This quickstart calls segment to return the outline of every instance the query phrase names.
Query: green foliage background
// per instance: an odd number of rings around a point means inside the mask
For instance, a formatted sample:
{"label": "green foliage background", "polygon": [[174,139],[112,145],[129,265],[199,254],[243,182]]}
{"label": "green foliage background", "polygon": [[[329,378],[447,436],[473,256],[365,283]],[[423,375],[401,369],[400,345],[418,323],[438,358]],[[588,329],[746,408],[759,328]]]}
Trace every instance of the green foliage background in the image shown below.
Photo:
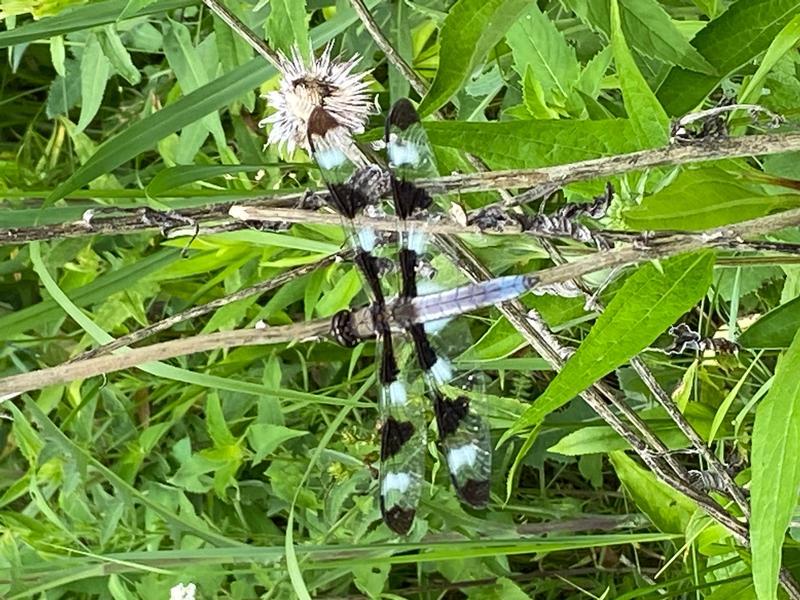
{"label": "green foliage background", "polygon": [[[800,274],[795,256],[700,252],[622,272],[601,297],[609,309],[599,317],[575,298],[541,296],[525,299],[577,353],[558,376],[494,310],[469,322],[477,342],[466,356],[490,374],[491,423],[497,440],[493,501],[485,513],[466,513],[454,496],[433,443],[430,449],[430,478],[415,529],[399,541],[380,523],[374,475],[378,449],[372,344],[347,351],[326,341],[203,352],[23,394],[0,405],[0,596],[7,598],[165,598],[176,583],[195,582],[201,598],[574,598],[585,597],[772,598],[780,565],[799,573],[794,516],[800,475],[797,471]],[[204,6],[187,0],[3,0],[0,79],[0,231],[79,221],[88,209],[189,209],[316,187],[320,180],[307,156],[280,157],[256,124],[269,109],[259,95],[277,86],[277,72]],[[667,145],[670,120],[728,97],[760,104],[786,118],[778,133],[796,130],[800,111],[800,0],[422,0],[366,2],[392,45],[430,85],[419,110],[447,117],[425,123],[443,174],[471,169],[464,153],[474,153],[493,169],[542,167]],[[189,243],[151,231],[61,238],[0,246],[0,377],[58,365],[96,345],[338,252],[345,238],[339,227],[304,225],[282,233],[244,229],[200,236]],[[800,206],[798,156],[790,153],[628,173],[613,179],[618,194],[602,227],[634,231],[710,228]],[[672,449],[688,444],[626,362],[640,352],[660,383],[718,455],[740,465],[737,482],[752,486],[752,552],[637,462],[627,445],[575,395],[603,376]],[[344,58],[358,52],[383,110],[411,88],[373,42],[346,0],[232,1],[225,4],[276,49],[319,49],[331,39]],[[330,315],[364,299],[352,266],[336,261],[262,295],[249,296],[147,339],[148,343],[265,323],[276,326]],[[551,264],[545,251],[529,236],[466,240],[493,273],[526,272]],[[669,357],[647,348],[670,343],[663,331],[680,319],[705,335],[737,336],[743,348],[736,357]],[[583,200],[602,191],[600,180],[570,185],[547,206]],[[766,125],[740,110],[729,120],[729,135],[760,134]],[[487,192],[458,198],[469,209],[495,199]],[[592,250],[568,239],[559,248],[570,258]],[[703,468],[692,453],[678,455],[689,469]],[[797,243],[799,232],[788,230],[771,239]]]}

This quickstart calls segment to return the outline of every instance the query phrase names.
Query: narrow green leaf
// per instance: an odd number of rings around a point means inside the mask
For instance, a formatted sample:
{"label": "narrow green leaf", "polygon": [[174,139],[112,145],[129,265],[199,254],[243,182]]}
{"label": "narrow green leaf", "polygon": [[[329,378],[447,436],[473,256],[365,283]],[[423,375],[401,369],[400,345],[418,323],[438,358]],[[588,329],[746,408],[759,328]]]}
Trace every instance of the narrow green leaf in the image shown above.
{"label": "narrow green leaf", "polygon": [[526,0],[458,0],[451,8],[440,30],[439,66],[433,83],[419,107],[420,114],[429,114],[442,106],[456,93],[481,62],[492,47],[502,39],[509,27],[517,21],[520,15],[531,4]]}
{"label": "narrow green leaf", "polygon": [[159,140],[198,120],[210,112],[226,105],[246,91],[255,87],[275,73],[274,69],[260,58],[256,58],[189,94],[140,121],[134,123],[119,134],[109,139],[101,145],[95,155],[47,196],[48,203],[60,199],[103,174],[111,171],[131,158],[154,147]]}
{"label": "narrow green leaf", "polygon": [[281,51],[287,56],[291,55],[293,48],[297,48],[304,59],[308,60],[311,54],[308,25],[308,16],[304,0],[270,0],[270,13],[266,24],[268,36],[273,48]]}
{"label": "narrow green leaf", "polygon": [[127,0],[124,8],[121,12],[118,18],[120,20],[127,19],[143,10],[147,6],[159,1],[160,0]]}
{"label": "narrow green leaf", "polygon": [[65,48],[63,36],[59,35],[51,38],[50,43],[50,51],[52,63],[55,70],[58,74],[63,77],[66,75],[65,64]]}
{"label": "narrow green leaf", "polygon": [[668,115],[679,116],[691,111],[723,80],[731,73],[748,64],[762,52],[766,50],[787,23],[797,15],[800,8],[800,0],[738,0],[716,19],[712,21],[694,37],[692,44],[717,71],[718,76],[710,76],[676,67],[672,69],[659,88],[657,95]]}
{"label": "narrow green leaf", "polygon": [[[577,456],[595,453],[607,453],[613,451],[631,449],[627,441],[608,425],[584,427],[565,436],[547,450],[569,456]],[[639,410],[639,416],[658,437],[671,449],[685,448],[690,442],[661,407]],[[700,403],[687,404],[684,415],[694,429],[702,437],[707,437],[714,414],[708,406]],[[723,423],[723,430],[727,429]]]}
{"label": "narrow green leaf", "polygon": [[611,0],[611,38],[616,67],[627,112],[642,148],[655,147],[667,144],[669,135],[669,119],[639,70],[627,45],[621,27],[617,0]]}
{"label": "narrow green leaf", "polygon": [[776,598],[783,540],[797,502],[800,485],[800,462],[797,458],[800,451],[800,379],[797,375],[800,370],[800,334],[797,334],[785,354],[780,357],[775,372],[775,379],[767,395],[761,402],[756,411],[753,429],[752,450],[752,480],[751,487],[752,513],[750,528],[753,580],[758,598],[765,600]]}
{"label": "narrow green leaf", "polygon": [[748,348],[785,348],[789,346],[800,328],[800,296],[769,311],[749,327],[739,338],[739,343]]}
{"label": "narrow green leaf", "polygon": [[[190,32],[186,26],[181,23],[170,20],[168,28],[164,35],[164,49],[166,58],[173,70],[183,93],[188,94],[207,84],[209,77],[206,70],[206,65],[198,49],[193,45]],[[190,163],[205,140],[208,133],[212,134],[220,151],[225,145],[225,136],[218,112],[213,111],[183,128],[181,139],[176,158],[179,163]],[[217,60],[212,61],[215,65]]]}
{"label": "narrow green leaf", "polygon": [[511,48],[514,59],[514,68],[521,78],[525,78],[527,70],[531,69],[534,79],[542,84],[546,101],[550,102],[555,97],[563,103],[570,95],[580,76],[580,64],[577,59],[574,47],[569,44],[550,19],[539,9],[535,3],[531,3],[529,8],[524,12],[516,23],[510,27],[506,36],[506,41]]}
{"label": "narrow green leaf", "polygon": [[[9,47],[76,31],[88,30],[94,27],[111,23],[120,18],[129,0],[110,0],[103,2],[95,2],[66,11],[58,15],[27,23],[20,27],[0,32],[0,48]],[[167,12],[195,4],[194,0],[160,0],[153,5],[147,6],[128,16],[146,16]]]}
{"label": "narrow green leaf", "polygon": [[617,451],[609,453],[609,459],[625,489],[630,493],[637,506],[653,523],[661,531],[667,533],[685,533],[693,515],[697,509],[696,504],[691,500],[660,481],[650,472],[642,468],[623,452]]}
{"label": "narrow green leaf", "polygon": [[32,426],[26,417],[13,403],[9,402],[4,408],[9,410],[13,419],[12,430],[15,442],[18,446],[21,452],[30,465],[35,468],[37,467],[39,454],[45,445],[45,442]]}
{"label": "narrow green leaf", "polygon": [[207,398],[205,411],[207,430],[214,446],[221,447],[235,444],[237,440],[230,431],[227,425],[220,401],[219,394],[215,393],[210,393]]}
{"label": "narrow green leaf", "polygon": [[800,41],[800,15],[796,15],[784,27],[771,43],[756,72],[739,95],[739,102],[748,103],[757,101],[762,92],[761,85],[768,74],[780,59],[788,52],[794,49]]}
{"label": "narrow green leaf", "polygon": [[523,102],[530,116],[536,119],[559,119],[559,113],[548,106],[544,90],[540,82],[536,79],[532,69],[529,65],[524,73],[523,82]]}
{"label": "narrow green leaf", "polygon": [[640,204],[624,211],[624,220],[630,228],[638,230],[658,230],[671,229],[700,230],[738,222],[767,215],[777,210],[800,207],[800,194],[769,195],[763,186],[749,181],[739,173],[727,171],[719,167],[703,167],[683,170],[672,183],[644,199]]}
{"label": "narrow green leaf", "polygon": [[510,435],[540,423],[544,417],[570,400],[589,386],[643,350],[701,298],[710,284],[714,255],[710,250],[673,257],[662,262],[663,274],[650,263],[643,265],[627,279],[577,350],[542,394],[526,411],[509,431]]}
{"label": "narrow green leaf", "polygon": [[285,167],[287,163],[279,164],[247,165],[181,165],[164,169],[158,172],[146,187],[148,195],[157,196],[190,183],[237,173],[254,173],[269,167]]}
{"label": "narrow green leaf", "polygon": [[638,147],[630,121],[625,119],[610,119],[598,121],[578,120],[544,121],[540,120],[491,122],[482,123],[451,121],[425,122],[425,128],[433,145],[455,148],[480,156],[496,169],[507,168],[532,168],[570,162],[635,151]]}
{"label": "narrow green leaf", "polygon": [[[410,9],[405,2],[395,2],[392,8],[392,15],[388,34],[393,47],[397,51],[401,58],[409,64],[413,64],[413,55],[411,26],[409,20]],[[410,85],[406,78],[394,65],[390,65],[388,72],[390,101],[393,103],[399,99],[409,95]]]}
{"label": "narrow green leaf", "polygon": [[[718,407],[708,435],[706,438],[710,445],[716,438],[720,428],[723,424],[729,410],[734,401],[739,398],[740,391],[754,367],[759,364],[760,352],[750,364],[745,372],[727,394]],[[697,364],[696,360],[693,365]]]}
{"label": "narrow green leaf", "polygon": [[613,56],[611,47],[607,46],[595,55],[586,65],[581,72],[577,86],[578,89],[588,96],[594,99],[599,95],[603,79]]}
{"label": "narrow green leaf", "polygon": [[81,112],[77,127],[77,132],[83,131],[89,124],[97,113],[101,104],[110,70],[110,64],[104,53],[95,33],[90,33],[82,56],[81,65]]}
{"label": "narrow green leaf", "polygon": [[138,84],[141,80],[141,75],[138,69],[134,65],[130,56],[115,28],[111,25],[104,27],[102,31],[98,32],[98,39],[105,55],[108,59],[115,70],[132,85]]}

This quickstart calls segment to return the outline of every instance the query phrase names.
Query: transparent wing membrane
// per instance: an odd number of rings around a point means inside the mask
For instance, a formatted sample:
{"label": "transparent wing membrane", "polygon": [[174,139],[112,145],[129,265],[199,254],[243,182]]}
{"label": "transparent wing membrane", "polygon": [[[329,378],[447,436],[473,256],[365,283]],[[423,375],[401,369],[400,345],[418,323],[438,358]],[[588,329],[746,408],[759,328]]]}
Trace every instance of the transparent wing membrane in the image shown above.
{"label": "transparent wing membrane", "polygon": [[[434,155],[416,111],[408,100],[402,99],[391,108],[385,126],[385,139],[391,174],[392,210],[399,220],[396,261],[396,282],[386,281],[381,269],[382,259],[376,258],[376,232],[355,228],[353,220],[381,195],[374,184],[377,167],[365,166],[347,131],[322,108],[313,109],[308,126],[309,145],[329,190],[331,206],[342,216],[355,252],[355,261],[371,294],[375,333],[378,344],[378,378],[380,386],[381,460],[379,480],[381,514],[388,527],[401,536],[411,531],[423,488],[427,442],[427,405],[435,417],[441,449],[455,490],[463,503],[480,509],[490,500],[491,444],[484,397],[476,375],[462,371],[449,360],[472,344],[467,318],[453,319],[459,309],[478,298],[479,302],[495,290],[478,290],[463,297],[441,296],[446,302],[435,305],[418,297],[420,290],[444,290],[465,281],[457,268],[440,255],[430,261],[426,234],[415,226],[412,217],[431,215],[439,210],[428,193],[414,184],[415,179],[437,174]],[[408,310],[404,335],[392,336],[388,321],[386,298],[394,293]]]}
{"label": "transparent wing membrane", "polygon": [[[491,466],[491,440],[485,408],[474,385],[474,377],[459,372],[446,357],[456,355],[444,349],[442,343],[434,345],[429,338],[429,332],[422,324],[413,323],[407,327],[407,332],[413,343],[418,364],[423,373],[439,432],[439,444],[447,463],[452,482],[461,500],[472,507],[484,507],[489,498]],[[415,179],[436,174],[436,164],[427,136],[416,112],[408,100],[401,99],[392,107],[385,128],[385,138],[390,167],[393,173],[392,188],[395,213],[401,220],[398,257],[401,277],[400,295],[409,300],[417,297],[418,287],[416,278],[421,256],[426,252],[428,239],[407,220],[416,213],[434,208],[431,197],[411,182]],[[438,322],[438,337],[445,339],[452,324],[445,319]],[[469,335],[456,337],[463,342],[470,339]]]}

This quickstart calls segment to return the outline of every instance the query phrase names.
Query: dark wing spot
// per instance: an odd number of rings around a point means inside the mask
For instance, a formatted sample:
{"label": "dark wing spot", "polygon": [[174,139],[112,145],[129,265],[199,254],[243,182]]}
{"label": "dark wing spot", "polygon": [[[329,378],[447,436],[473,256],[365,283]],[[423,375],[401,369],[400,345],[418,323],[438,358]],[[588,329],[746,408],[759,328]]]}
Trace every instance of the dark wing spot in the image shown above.
{"label": "dark wing spot", "polygon": [[333,207],[339,214],[351,220],[369,203],[369,198],[361,188],[345,183],[327,183]]}
{"label": "dark wing spot", "polygon": [[411,103],[407,98],[402,98],[395,102],[390,111],[385,124],[386,129],[385,136],[388,141],[391,125],[396,125],[399,129],[404,130],[420,120],[417,112]]}
{"label": "dark wing spot", "polygon": [[444,398],[441,394],[437,394],[437,396],[434,400],[434,411],[441,440],[455,433],[460,424],[469,413],[469,399],[463,396],[453,399]]}
{"label": "dark wing spot", "polygon": [[381,497],[381,510],[384,522],[394,532],[400,535],[405,535],[410,531],[416,513],[415,509],[405,509],[397,505],[393,506],[387,510]]}
{"label": "dark wing spot", "polygon": [[489,480],[482,480],[468,479],[462,487],[457,489],[458,494],[462,500],[471,506],[477,508],[482,508],[486,506],[489,500],[490,484]]}
{"label": "dark wing spot", "polygon": [[412,423],[408,421],[401,422],[390,416],[381,428],[381,460],[385,460],[397,454],[406,442],[413,436],[415,429]]}
{"label": "dark wing spot", "polygon": [[327,111],[318,105],[312,111],[309,117],[307,127],[307,134],[313,151],[313,143],[312,136],[316,136],[325,137],[328,132],[340,126],[337,120]]}
{"label": "dark wing spot", "polygon": [[416,210],[423,210],[429,207],[432,203],[432,198],[427,191],[406,180],[399,180],[393,177],[392,182],[392,186],[395,208],[397,214],[400,219],[408,219]]}
{"label": "dark wing spot", "polygon": [[437,360],[437,356],[435,351],[431,345],[423,326],[419,324],[412,324],[408,329],[414,344],[418,362],[421,369],[424,371],[430,370]]}

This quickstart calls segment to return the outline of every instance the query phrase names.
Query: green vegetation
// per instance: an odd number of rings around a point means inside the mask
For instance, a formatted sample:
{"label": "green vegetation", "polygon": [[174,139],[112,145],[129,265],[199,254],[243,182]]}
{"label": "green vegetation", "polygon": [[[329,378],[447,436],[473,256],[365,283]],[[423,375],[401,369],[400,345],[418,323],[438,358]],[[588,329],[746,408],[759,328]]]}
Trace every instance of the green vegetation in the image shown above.
{"label": "green vegetation", "polygon": [[[279,87],[281,73],[203,3],[184,0],[0,0],[0,577],[1,598],[167,598],[178,583],[196,585],[196,598],[472,598],[800,598],[800,532],[796,525],[800,440],[800,232],[796,213],[800,205],[800,0],[370,0],[365,3],[393,51],[389,57],[348,0],[229,0],[224,5],[274,51],[319,55],[329,41],[342,61],[358,54],[380,108],[357,139],[365,146],[379,138],[390,103],[407,95],[419,106],[442,173],[544,168],[642,151],[641,159],[606,170],[571,167],[547,194],[532,194],[513,214],[551,213],[602,194],[607,181],[617,191],[605,216],[570,222],[593,232],[592,241],[509,232],[458,237],[493,275],[525,273],[638,248],[643,254],[582,277],[583,287],[521,298],[532,319],[493,308],[464,319],[474,343],[459,359],[484,371],[495,450],[491,503],[484,512],[459,505],[434,441],[428,446],[428,481],[413,530],[400,540],[380,521],[376,478],[380,441],[374,342],[344,349],[306,325],[367,302],[358,274],[347,260],[335,260],[347,238],[337,220],[270,227],[229,217],[230,205],[295,208],[307,190],[321,190],[320,174],[303,149],[286,156],[258,122],[272,112],[263,96]],[[502,199],[496,184],[467,190],[460,184],[436,202],[459,204],[467,214]],[[126,347],[149,347],[125,365],[126,348],[89,359],[85,352],[169,319],[147,335],[124,339]],[[748,104],[685,125],[691,140],[675,140],[677,118],[728,103]],[[786,219],[740,239],[721,228],[777,213]],[[677,322],[700,335],[685,352],[665,353]],[[682,254],[667,232],[692,232],[706,247]],[[460,270],[437,256],[432,264],[455,282]],[[677,150],[650,168],[641,166],[672,142]],[[278,342],[253,344],[253,335],[288,332]],[[420,80],[411,82],[395,57],[409,64]],[[576,350],[561,368],[558,350]]]}

